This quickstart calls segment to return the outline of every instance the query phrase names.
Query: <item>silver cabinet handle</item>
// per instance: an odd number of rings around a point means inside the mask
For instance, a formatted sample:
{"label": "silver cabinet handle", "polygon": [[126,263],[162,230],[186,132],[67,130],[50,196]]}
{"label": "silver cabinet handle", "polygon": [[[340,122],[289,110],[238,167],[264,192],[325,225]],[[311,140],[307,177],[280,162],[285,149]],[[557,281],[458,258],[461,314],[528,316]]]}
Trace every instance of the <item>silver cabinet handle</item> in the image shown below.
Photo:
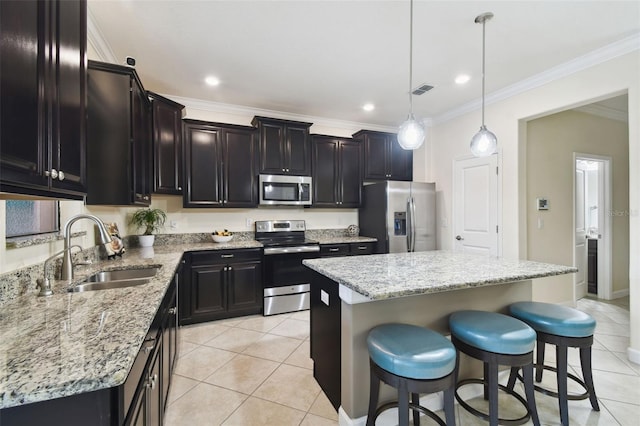
{"label": "silver cabinet handle", "polygon": [[222,253],[221,258],[233,258],[234,256],[234,254],[223,254]]}
{"label": "silver cabinet handle", "polygon": [[45,171],[45,176],[49,177],[49,176],[53,179],[57,179],[58,177],[58,173],[56,169],[51,169],[51,171]]}
{"label": "silver cabinet handle", "polygon": [[175,315],[177,312],[177,308],[175,307],[171,307],[170,309],[169,307],[168,313],[172,315]]}
{"label": "silver cabinet handle", "polygon": [[148,195],[144,195],[146,196],[143,196],[143,199],[146,201],[148,201],[150,197]]}
{"label": "silver cabinet handle", "polygon": [[177,187],[178,190],[182,190],[182,187],[180,186]]}
{"label": "silver cabinet handle", "polygon": [[365,246],[358,246],[358,250],[365,250],[368,248]]}
{"label": "silver cabinet handle", "polygon": [[329,252],[338,252],[339,250],[339,248],[329,248]]}
{"label": "silver cabinet handle", "polygon": [[454,238],[459,241],[464,240],[464,238],[462,236],[458,235]]}
{"label": "silver cabinet handle", "polygon": [[159,375],[155,374],[154,375],[149,377],[148,388],[149,386],[152,390],[155,389],[158,376]]}
{"label": "silver cabinet handle", "polygon": [[65,176],[64,172],[60,170],[58,173],[58,177],[59,181],[63,181],[65,178]]}

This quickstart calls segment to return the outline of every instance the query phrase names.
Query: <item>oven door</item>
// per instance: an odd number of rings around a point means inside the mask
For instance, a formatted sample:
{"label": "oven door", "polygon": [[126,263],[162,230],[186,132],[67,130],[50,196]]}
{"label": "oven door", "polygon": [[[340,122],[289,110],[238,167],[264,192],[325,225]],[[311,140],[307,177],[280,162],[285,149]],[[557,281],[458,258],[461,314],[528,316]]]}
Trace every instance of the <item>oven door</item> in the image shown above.
{"label": "oven door", "polygon": [[319,245],[290,248],[265,248],[265,255],[263,259],[264,307],[264,315],[268,315],[309,309],[309,299],[311,270],[302,265],[303,259],[319,258]]}

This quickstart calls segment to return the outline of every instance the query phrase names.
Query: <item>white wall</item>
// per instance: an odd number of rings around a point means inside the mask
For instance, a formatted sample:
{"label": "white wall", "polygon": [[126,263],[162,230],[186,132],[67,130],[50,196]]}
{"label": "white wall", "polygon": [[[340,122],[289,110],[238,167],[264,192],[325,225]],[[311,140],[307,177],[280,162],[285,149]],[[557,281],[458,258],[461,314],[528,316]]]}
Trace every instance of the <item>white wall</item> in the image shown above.
{"label": "white wall", "polygon": [[[640,259],[640,54],[637,50],[551,82],[486,107],[486,124],[499,138],[499,163],[502,171],[500,181],[502,198],[501,213],[501,239],[503,254],[506,258],[527,258],[525,180],[526,124],[528,120],[628,92],[629,100],[629,159],[630,259]],[[436,125],[432,128],[433,140],[431,156],[424,161],[429,167],[428,178],[438,183],[438,234],[439,248],[453,249],[453,239],[451,227],[442,227],[442,219],[452,222],[452,167],[454,159],[469,155],[469,141],[480,125],[480,111],[475,111]],[[631,261],[629,273],[630,279],[631,311],[631,353],[637,357],[636,362],[640,363],[640,263]],[[554,280],[534,283],[534,298],[553,294],[552,287]],[[562,284],[570,285],[570,279]]]}

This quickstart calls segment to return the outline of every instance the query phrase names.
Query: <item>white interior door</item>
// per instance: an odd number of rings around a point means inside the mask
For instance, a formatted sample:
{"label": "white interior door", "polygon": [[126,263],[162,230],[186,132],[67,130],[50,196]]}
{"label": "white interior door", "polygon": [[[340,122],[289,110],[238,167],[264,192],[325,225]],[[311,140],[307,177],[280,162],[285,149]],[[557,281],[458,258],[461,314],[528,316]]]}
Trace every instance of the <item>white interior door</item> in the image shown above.
{"label": "white interior door", "polygon": [[454,214],[454,250],[459,251],[496,256],[498,255],[498,180],[497,155],[492,155],[488,157],[457,160],[454,167]]}
{"label": "white interior door", "polygon": [[585,196],[586,198],[585,186],[586,178],[585,171],[576,167],[575,176],[575,201],[574,205],[575,217],[574,221],[575,227],[574,266],[579,270],[574,275],[575,295],[577,300],[587,295],[587,284],[586,280],[587,274],[587,223],[586,219],[587,215]]}

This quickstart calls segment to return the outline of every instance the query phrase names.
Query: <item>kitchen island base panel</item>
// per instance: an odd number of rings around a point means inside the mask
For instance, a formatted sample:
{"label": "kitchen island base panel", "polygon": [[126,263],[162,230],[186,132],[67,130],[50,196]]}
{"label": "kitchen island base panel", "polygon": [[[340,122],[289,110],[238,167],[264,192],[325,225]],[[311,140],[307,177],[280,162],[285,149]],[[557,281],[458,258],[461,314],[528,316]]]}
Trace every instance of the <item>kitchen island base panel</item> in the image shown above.
{"label": "kitchen island base panel", "polygon": [[[380,324],[398,322],[426,327],[448,336],[448,315],[456,311],[472,309],[507,313],[507,306],[516,301],[531,300],[532,285],[530,280],[482,287],[374,301],[352,305],[342,302],[341,309],[341,408],[348,418],[354,420],[367,415],[369,392],[369,365],[366,339],[370,329]],[[459,378],[477,377],[482,374],[482,363],[465,356],[461,356]],[[379,400],[395,399],[394,390],[388,387],[382,387]]]}

